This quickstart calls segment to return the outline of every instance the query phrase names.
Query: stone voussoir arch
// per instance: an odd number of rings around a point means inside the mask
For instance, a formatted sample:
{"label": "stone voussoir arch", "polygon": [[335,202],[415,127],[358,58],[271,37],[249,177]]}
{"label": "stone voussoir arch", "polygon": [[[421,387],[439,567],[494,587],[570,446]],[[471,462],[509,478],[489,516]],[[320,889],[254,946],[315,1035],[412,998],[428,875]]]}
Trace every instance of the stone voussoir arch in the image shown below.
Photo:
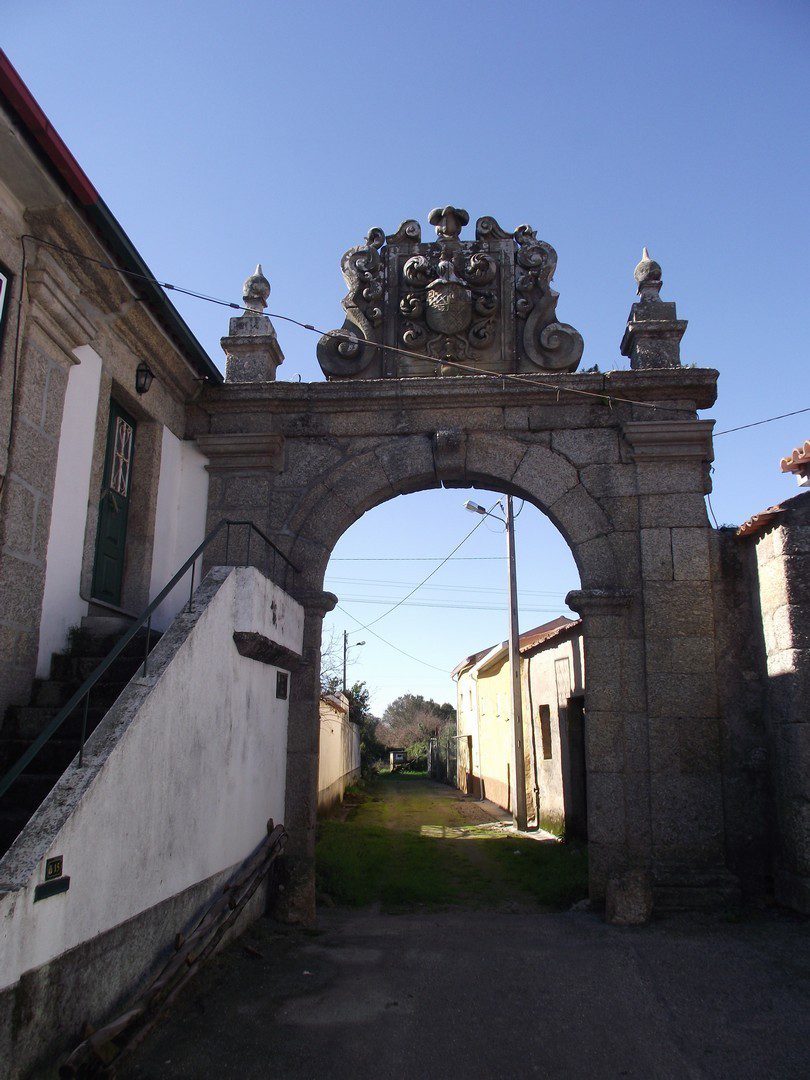
{"label": "stone voussoir arch", "polygon": [[305,492],[284,527],[293,561],[305,567],[307,589],[322,588],[329,557],[339,539],[363,514],[397,496],[427,489],[481,487],[511,494],[529,502],[549,518],[570,547],[578,569],[583,590],[619,590],[619,579],[614,554],[605,538],[614,530],[610,518],[581,481],[580,472],[566,457],[548,447],[511,436],[449,430],[424,435],[392,436],[370,449],[348,456],[320,475],[317,484]]}

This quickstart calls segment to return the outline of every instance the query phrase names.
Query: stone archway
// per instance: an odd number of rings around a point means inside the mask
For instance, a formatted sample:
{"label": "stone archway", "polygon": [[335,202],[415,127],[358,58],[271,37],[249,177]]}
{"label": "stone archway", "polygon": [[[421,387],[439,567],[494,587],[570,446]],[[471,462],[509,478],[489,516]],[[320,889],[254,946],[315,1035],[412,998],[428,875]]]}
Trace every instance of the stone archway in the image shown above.
{"label": "stone archway", "polygon": [[[298,885],[290,893],[292,917],[310,918],[314,909],[312,862],[317,784],[318,682],[322,620],[336,599],[323,591],[324,572],[335,542],[363,513],[397,495],[433,487],[485,486],[525,498],[549,516],[568,542],[580,572],[582,587],[569,601],[583,618],[587,658],[590,873],[592,898],[603,899],[608,878],[636,868],[650,873],[661,902],[688,904],[696,889],[724,893],[731,884],[725,868],[708,525],[704,501],[711,458],[711,422],[696,419],[696,410],[714,402],[716,373],[691,369],[553,376],[554,391],[545,388],[543,375],[504,384],[474,375],[309,384],[256,383],[210,388],[203,399],[212,424],[198,440],[210,459],[209,521],[248,516],[282,544],[303,572],[290,589],[307,609],[303,663],[292,679],[287,774],[287,820]],[[609,388],[612,398],[666,404],[665,419],[632,403],[581,396],[582,388],[595,395]]]}
{"label": "stone archway", "polygon": [[548,515],[567,540],[580,572],[582,588],[568,600],[583,617],[586,657],[591,896],[600,901],[610,878],[640,869],[661,903],[687,906],[733,893],[735,883],[727,872],[713,594],[716,575],[704,496],[709,490],[713,423],[696,417],[715,402],[717,371],[680,367],[680,342],[687,325],[661,297],[662,269],[645,251],[634,273],[638,292],[620,347],[632,370],[576,373],[584,344],[577,330],[557,318],[556,251],[526,224],[507,232],[491,217],[478,218],[473,239],[460,236],[470,221],[468,211],[448,205],[430,213],[438,239],[424,243],[419,222],[408,219],[393,235],[376,228],[343,256],[345,324],[321,337],[317,352],[327,383],[283,384],[272,381],[282,357],[271,322],[263,315],[271,285],[259,272],[245,282],[245,313],[230,321],[227,384],[203,390],[197,440],[210,461],[209,523],[225,517],[251,518],[286,548],[302,571],[291,589],[306,607],[305,655],[291,685],[286,818],[298,869],[293,905],[304,918],[314,913],[312,860],[316,801],[319,660],[322,619],[336,599],[322,590],[326,565],[338,537],[366,511],[397,495],[438,486],[485,486],[524,497]]}

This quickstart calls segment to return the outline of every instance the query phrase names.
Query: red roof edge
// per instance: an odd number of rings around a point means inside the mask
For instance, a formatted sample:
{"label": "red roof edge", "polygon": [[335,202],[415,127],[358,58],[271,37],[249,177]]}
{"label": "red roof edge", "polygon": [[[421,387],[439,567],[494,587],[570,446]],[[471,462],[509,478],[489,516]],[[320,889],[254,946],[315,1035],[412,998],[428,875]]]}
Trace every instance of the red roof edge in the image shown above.
{"label": "red roof edge", "polygon": [[54,166],[62,179],[82,205],[89,206],[99,202],[99,194],[41,108],[4,52],[0,48],[0,91],[7,99],[25,126]]}

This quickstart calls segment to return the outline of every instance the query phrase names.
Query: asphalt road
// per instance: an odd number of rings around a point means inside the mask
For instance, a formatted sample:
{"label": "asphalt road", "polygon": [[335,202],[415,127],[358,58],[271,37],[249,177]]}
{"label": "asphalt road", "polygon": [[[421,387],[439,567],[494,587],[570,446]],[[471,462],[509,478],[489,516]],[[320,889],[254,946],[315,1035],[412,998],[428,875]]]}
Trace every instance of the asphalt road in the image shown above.
{"label": "asphalt road", "polygon": [[764,912],[734,924],[718,917],[672,917],[641,929],[609,927],[589,912],[532,915],[471,911],[392,915],[334,909],[321,914],[318,934],[289,931],[263,919],[216,961],[118,1076],[132,1080],[171,1080],[175,1078],[358,1078],[577,1078],[806,1078],[810,1043],[810,989],[807,922]]}

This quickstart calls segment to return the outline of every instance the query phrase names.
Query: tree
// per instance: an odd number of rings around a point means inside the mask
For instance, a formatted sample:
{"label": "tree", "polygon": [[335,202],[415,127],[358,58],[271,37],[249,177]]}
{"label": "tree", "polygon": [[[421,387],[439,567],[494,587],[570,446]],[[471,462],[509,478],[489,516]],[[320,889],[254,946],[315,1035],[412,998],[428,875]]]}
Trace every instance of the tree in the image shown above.
{"label": "tree", "polygon": [[342,664],[341,645],[333,628],[329,635],[328,639],[324,638],[321,648],[321,670],[320,675],[321,693],[336,693],[342,691]]}
{"label": "tree", "polygon": [[386,708],[377,731],[377,738],[387,746],[400,746],[406,749],[411,759],[426,757],[429,738],[440,736],[448,727],[455,725],[456,709],[448,703],[440,704],[421,695],[405,694],[396,699]]}

